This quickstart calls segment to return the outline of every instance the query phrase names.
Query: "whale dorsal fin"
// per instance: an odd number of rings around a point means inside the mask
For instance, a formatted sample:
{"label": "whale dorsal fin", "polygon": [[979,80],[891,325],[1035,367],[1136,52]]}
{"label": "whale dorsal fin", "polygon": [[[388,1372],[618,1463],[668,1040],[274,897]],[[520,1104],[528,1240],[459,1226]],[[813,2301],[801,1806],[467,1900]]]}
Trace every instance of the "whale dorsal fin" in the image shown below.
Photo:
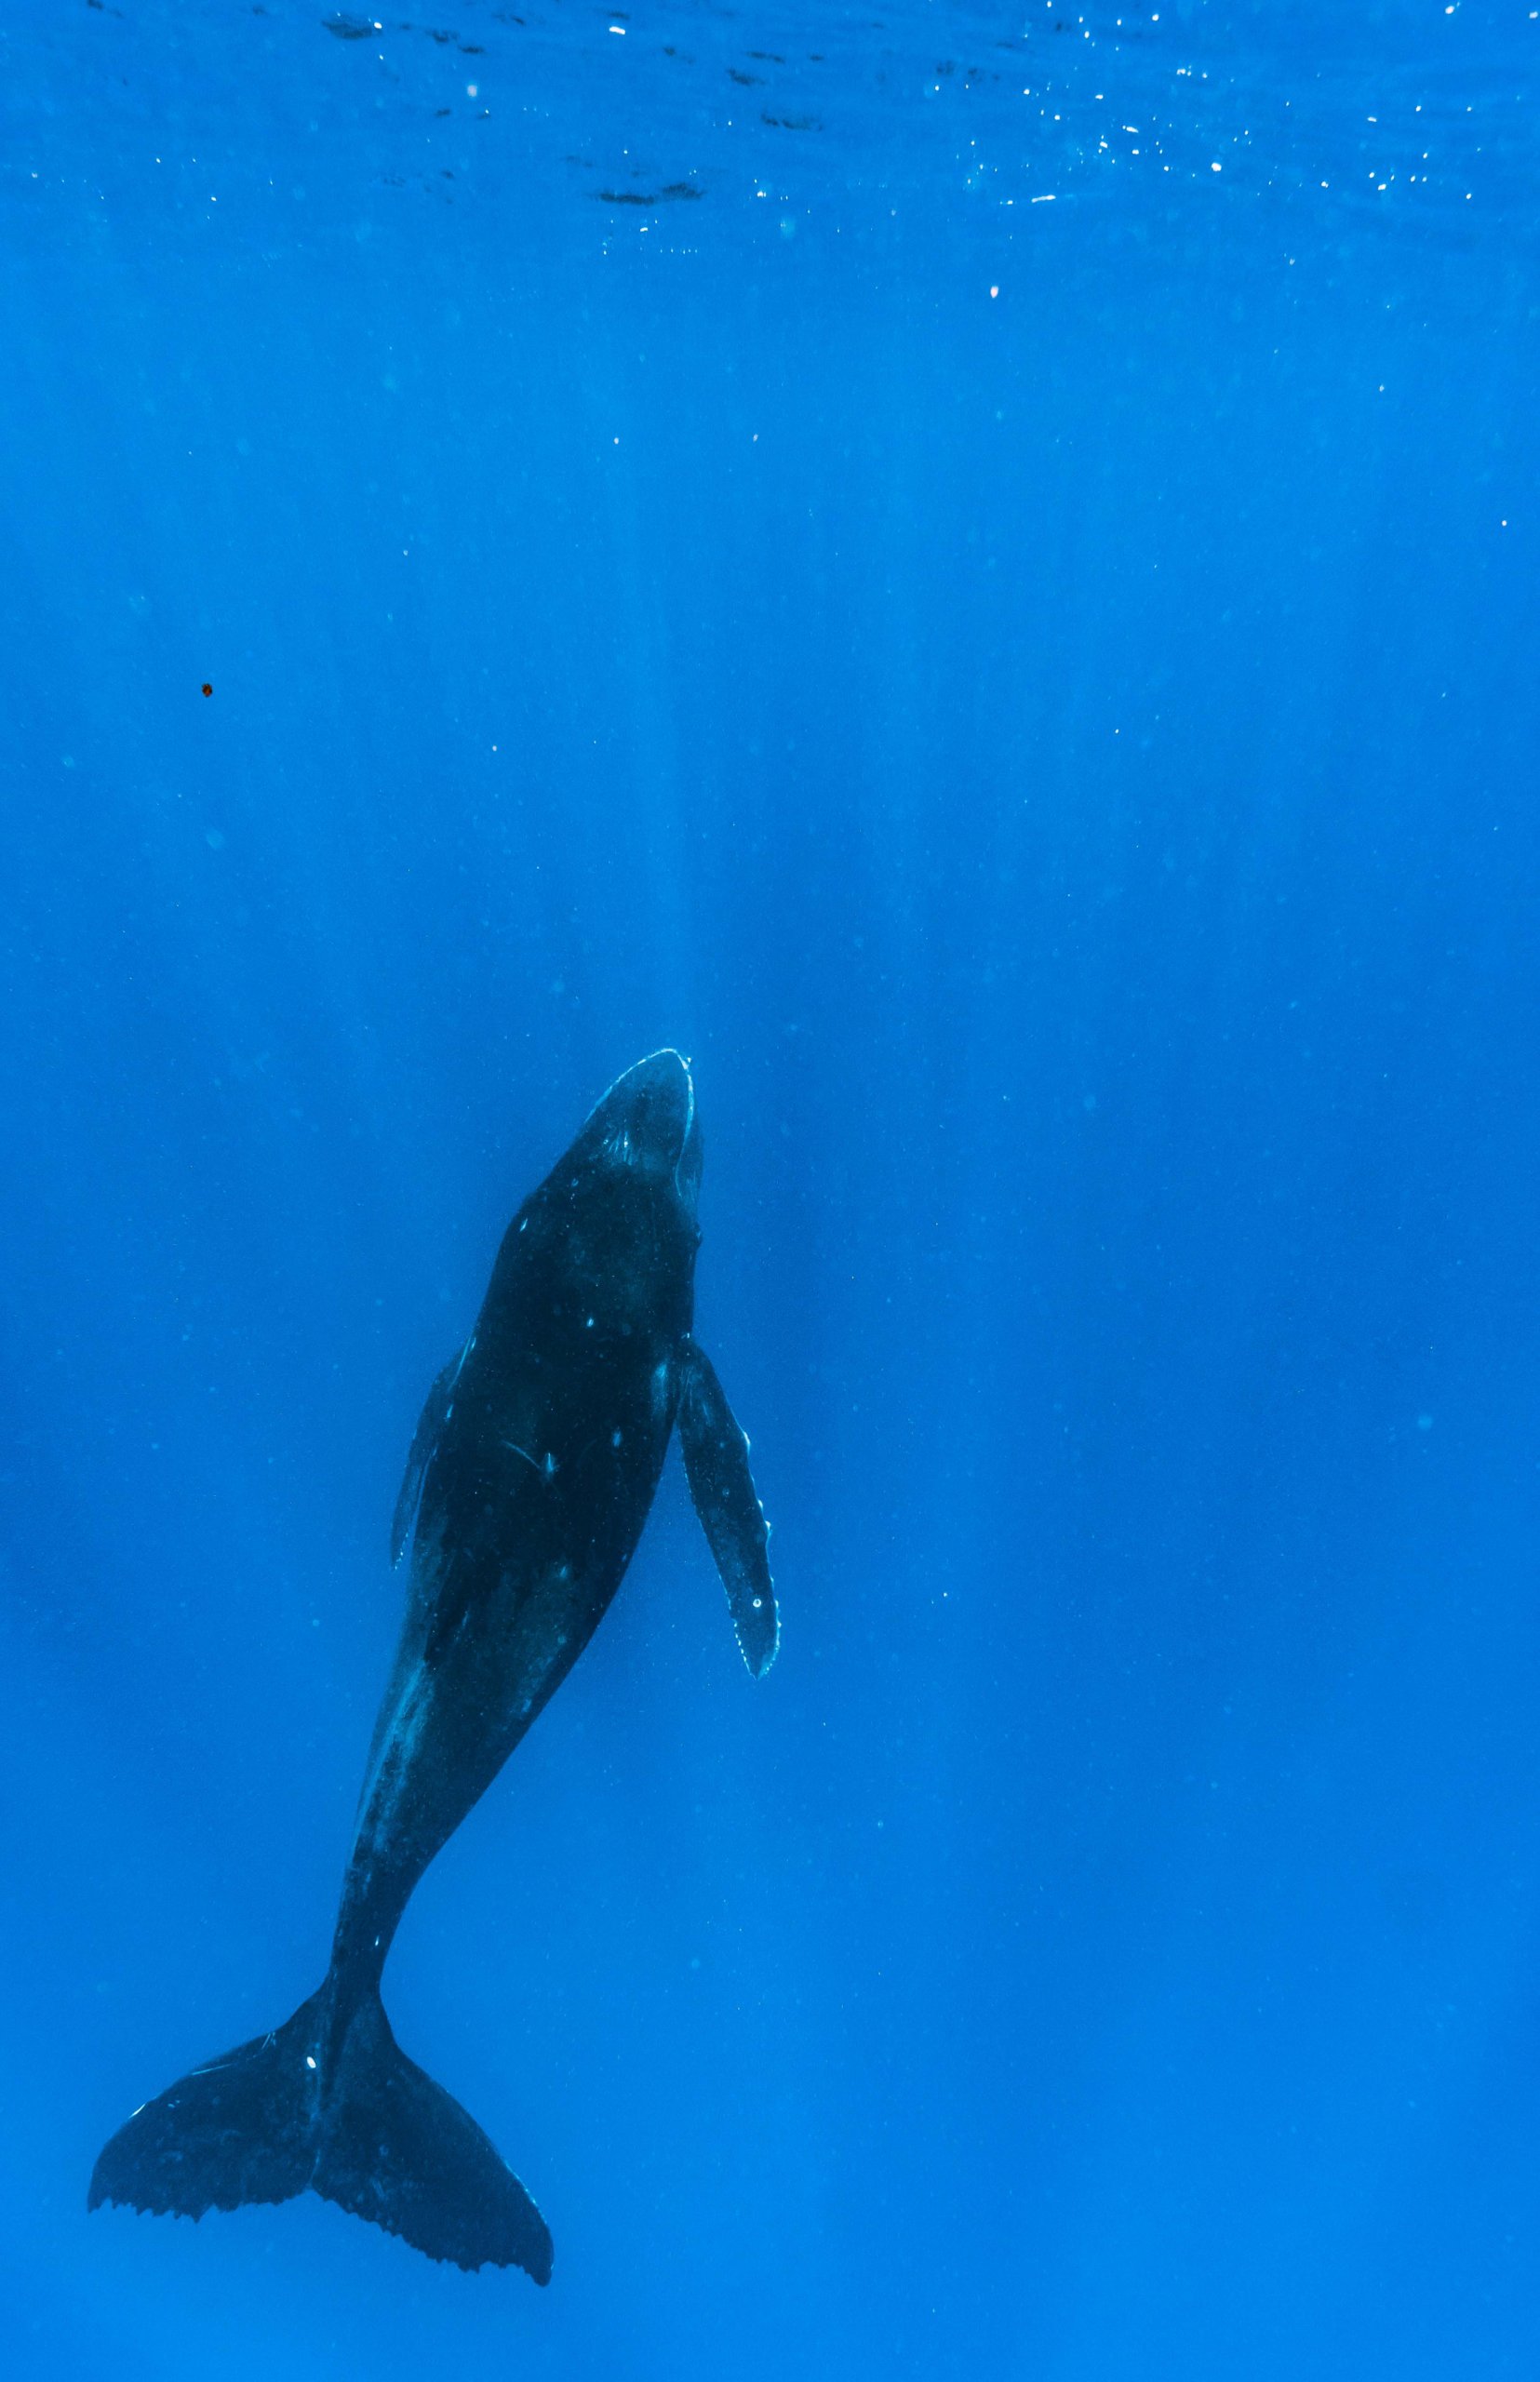
{"label": "whale dorsal fin", "polygon": [[774,1659],[780,1633],[767,1550],[769,1529],[749,1472],[749,1442],[734,1417],[711,1362],[693,1341],[686,1341],[680,1353],[677,1423],[691,1495],[721,1577],[743,1657],[753,1676],[762,1677]]}
{"label": "whale dorsal fin", "polygon": [[467,1343],[439,1372],[427,1394],[412,1441],[393,1517],[391,1532],[391,1561],[393,1568],[399,1563],[413,1529],[426,1472],[449,1412],[454,1388],[471,1344]]}

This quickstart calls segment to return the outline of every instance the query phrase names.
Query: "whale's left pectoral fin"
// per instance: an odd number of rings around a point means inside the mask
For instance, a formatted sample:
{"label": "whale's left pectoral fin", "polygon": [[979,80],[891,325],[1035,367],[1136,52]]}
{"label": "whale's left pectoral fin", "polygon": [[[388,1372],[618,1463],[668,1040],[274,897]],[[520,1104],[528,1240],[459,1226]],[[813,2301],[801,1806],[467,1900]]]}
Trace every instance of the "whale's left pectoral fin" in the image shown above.
{"label": "whale's left pectoral fin", "polygon": [[725,1587],[733,1624],[745,1664],[754,1676],[762,1677],[774,1660],[780,1626],[768,1559],[768,1526],[750,1475],[747,1439],[733,1415],[711,1362],[693,1342],[687,1343],[681,1356],[677,1425],[692,1498]]}
{"label": "whale's left pectoral fin", "polygon": [[393,1568],[399,1563],[414,1526],[425,1475],[449,1412],[453,1393],[467,1350],[461,1349],[443,1369],[429,1390],[415,1432],[392,1520],[390,1559]]}

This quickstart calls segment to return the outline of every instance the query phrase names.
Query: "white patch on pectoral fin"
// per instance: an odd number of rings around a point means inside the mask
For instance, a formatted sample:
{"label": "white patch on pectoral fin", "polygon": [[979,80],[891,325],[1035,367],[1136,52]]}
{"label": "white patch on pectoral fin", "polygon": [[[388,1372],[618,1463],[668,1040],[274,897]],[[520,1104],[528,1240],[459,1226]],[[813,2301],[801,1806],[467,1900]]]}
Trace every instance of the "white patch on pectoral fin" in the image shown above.
{"label": "white patch on pectoral fin", "polygon": [[732,1413],[710,1361],[692,1341],[686,1341],[680,1354],[677,1422],[691,1495],[721,1576],[743,1656],[753,1676],[762,1677],[775,1657],[780,1626],[768,1559],[768,1527],[753,1484],[748,1459],[748,1441]]}
{"label": "white patch on pectoral fin", "polygon": [[471,1344],[467,1343],[439,1373],[429,1391],[416,1428],[393,1517],[391,1535],[391,1566],[398,1565],[413,1530],[425,1475],[450,1409],[453,1391]]}

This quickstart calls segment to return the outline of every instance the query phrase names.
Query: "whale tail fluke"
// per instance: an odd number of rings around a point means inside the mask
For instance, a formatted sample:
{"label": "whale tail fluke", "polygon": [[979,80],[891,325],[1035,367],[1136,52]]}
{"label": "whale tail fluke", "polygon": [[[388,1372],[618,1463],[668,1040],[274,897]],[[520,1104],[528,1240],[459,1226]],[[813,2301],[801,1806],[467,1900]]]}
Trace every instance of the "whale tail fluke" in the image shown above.
{"label": "whale tail fluke", "polygon": [[378,1996],[369,1996],[351,2021],[330,2088],[314,2188],[328,2199],[393,2232],[431,2256],[473,2269],[486,2264],[519,2266],[542,2285],[551,2278],[552,2237],[533,2201],[467,2112],[397,2048]]}
{"label": "whale tail fluke", "polygon": [[192,2072],[134,2113],[102,2150],[92,2175],[87,2207],[113,2201],[150,2211],[199,2217],[212,2206],[229,2210],[248,2202],[278,2202],[302,2192],[310,2179],[319,2091],[312,2042],[321,2024],[318,1995],[301,2008],[283,2028],[249,2042]]}
{"label": "whale tail fluke", "polygon": [[398,2050],[377,1994],[368,1995],[350,2020],[340,2044],[328,2053],[329,1995],[324,1987],[283,2027],[193,2072],[137,2111],[103,2148],[91,2177],[87,2207],[109,2201],[198,2218],[210,2208],[282,2201],[310,2188],[433,2256],[472,2269],[487,2264],[520,2266],[542,2285],[550,2277],[553,2245],[540,2211],[478,2126],[457,2103]]}

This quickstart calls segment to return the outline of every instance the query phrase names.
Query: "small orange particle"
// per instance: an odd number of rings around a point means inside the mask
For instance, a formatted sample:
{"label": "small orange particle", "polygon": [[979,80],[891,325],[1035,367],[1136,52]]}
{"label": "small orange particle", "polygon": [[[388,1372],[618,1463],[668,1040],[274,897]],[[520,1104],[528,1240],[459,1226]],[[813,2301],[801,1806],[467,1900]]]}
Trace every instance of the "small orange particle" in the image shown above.
{"label": "small orange particle", "polygon": [[211,696],[213,689],[210,682],[203,682],[201,689],[202,695],[207,698]]}

